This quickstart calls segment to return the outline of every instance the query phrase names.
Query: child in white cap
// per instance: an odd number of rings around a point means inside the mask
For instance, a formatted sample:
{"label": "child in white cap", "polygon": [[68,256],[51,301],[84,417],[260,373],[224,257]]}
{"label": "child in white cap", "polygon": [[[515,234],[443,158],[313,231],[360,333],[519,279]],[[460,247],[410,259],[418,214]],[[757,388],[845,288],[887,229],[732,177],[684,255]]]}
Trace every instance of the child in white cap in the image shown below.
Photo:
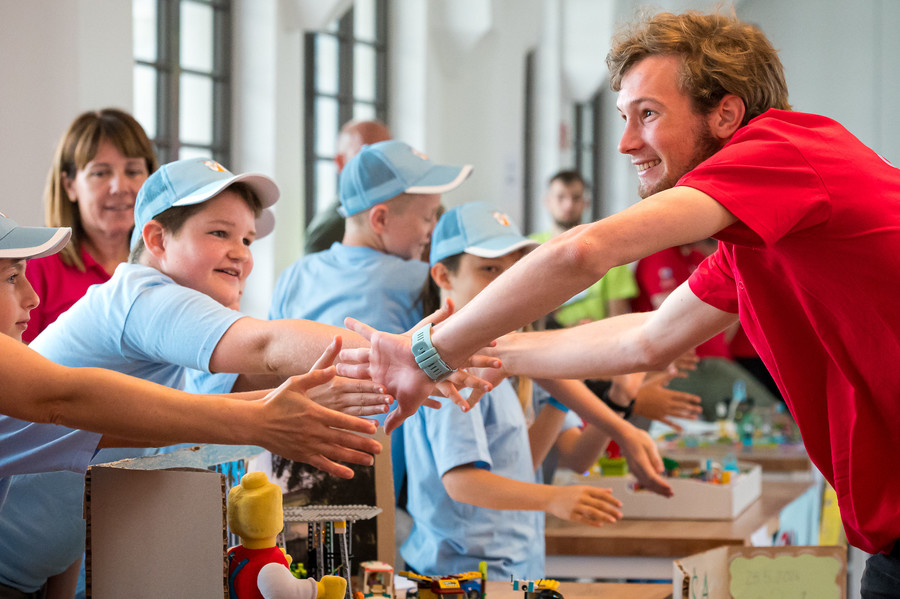
{"label": "child in white cap", "polygon": [[[415,521],[411,534],[400,550],[408,565],[423,575],[475,570],[479,561],[487,561],[489,579],[507,579],[511,576],[537,578],[544,576],[544,511],[565,519],[599,526],[620,518],[619,503],[607,490],[592,487],[543,485],[536,471],[546,452],[532,450],[523,405],[508,378],[499,383],[466,414],[456,409],[420,410],[403,424],[409,493],[408,510]],[[434,232],[431,247],[431,277],[440,289],[442,300],[451,299],[459,309],[538,243],[523,236],[508,217],[480,201],[453,208],[442,216]]]}

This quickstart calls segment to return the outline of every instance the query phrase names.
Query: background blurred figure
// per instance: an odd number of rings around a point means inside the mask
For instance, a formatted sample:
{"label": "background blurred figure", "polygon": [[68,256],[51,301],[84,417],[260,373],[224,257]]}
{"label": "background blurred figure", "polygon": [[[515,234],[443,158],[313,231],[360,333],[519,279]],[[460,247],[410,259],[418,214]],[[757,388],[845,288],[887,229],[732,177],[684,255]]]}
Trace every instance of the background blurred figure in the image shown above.
{"label": "background blurred figure", "polygon": [[[567,327],[630,312],[629,300],[637,295],[638,291],[633,275],[627,266],[619,266],[610,269],[606,275],[593,285],[569,300],[553,313],[553,319],[560,327]],[[574,170],[562,170],[551,177],[544,200],[545,205],[554,222],[553,226],[550,230],[530,235],[532,239],[542,243],[567,231],[581,224],[586,204],[586,184],[581,174]],[[548,328],[555,328],[554,323],[548,323]]]}
{"label": "background blurred figure", "polygon": [[74,120],[59,142],[49,174],[45,194],[45,221],[48,227],[72,227],[71,242],[58,254],[29,261],[26,276],[43,301],[32,313],[28,328],[22,339],[28,343],[84,295],[89,286],[107,281],[117,266],[128,259],[131,230],[134,225],[134,205],[137,192],[150,173],[156,170],[158,163],[152,144],[140,124],[129,113],[113,108],[84,112]]}
{"label": "background blurred figure", "polygon": [[[351,158],[359,152],[362,146],[391,139],[391,135],[385,124],[376,120],[369,121],[349,121],[343,125],[340,131],[337,143],[337,153],[334,159],[339,173]],[[308,228],[305,236],[304,253],[309,254],[329,249],[333,243],[342,241],[345,229],[345,220],[337,211],[340,202],[336,199],[333,203],[315,215]]]}

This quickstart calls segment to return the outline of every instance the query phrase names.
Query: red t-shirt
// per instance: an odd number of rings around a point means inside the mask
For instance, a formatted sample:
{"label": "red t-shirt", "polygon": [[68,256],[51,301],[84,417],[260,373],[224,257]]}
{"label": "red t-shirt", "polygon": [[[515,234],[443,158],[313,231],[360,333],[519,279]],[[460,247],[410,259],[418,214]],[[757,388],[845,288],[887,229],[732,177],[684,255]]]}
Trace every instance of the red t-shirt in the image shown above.
{"label": "red t-shirt", "polygon": [[[697,250],[684,251],[681,247],[671,247],[639,260],[635,269],[635,278],[639,288],[639,295],[631,301],[632,311],[637,312],[651,311],[655,309],[652,302],[652,296],[662,293],[670,293],[689,278],[691,274],[706,257]],[[698,357],[720,357],[730,359],[731,355],[723,332],[696,347]]]}
{"label": "red t-shirt", "polygon": [[28,327],[23,334],[23,341],[29,343],[41,332],[84,295],[91,285],[105,283],[112,276],[82,248],[81,257],[85,267],[85,272],[81,272],[75,266],[65,265],[58,254],[27,261],[26,276],[40,299],[40,304],[32,311]]}
{"label": "red t-shirt", "polygon": [[816,115],[770,110],[739,130],[723,149],[683,177],[678,184],[702,190],[736,215],[738,222],[716,234],[721,247],[695,271],[688,284],[700,299],[720,309],[739,313],[742,326],[779,386],[799,426],[810,457],[837,492],[846,535],[853,544],[871,553],[889,551],[900,534],[900,471],[893,465],[900,445],[900,319],[892,277],[900,271],[900,172],[834,121]]}

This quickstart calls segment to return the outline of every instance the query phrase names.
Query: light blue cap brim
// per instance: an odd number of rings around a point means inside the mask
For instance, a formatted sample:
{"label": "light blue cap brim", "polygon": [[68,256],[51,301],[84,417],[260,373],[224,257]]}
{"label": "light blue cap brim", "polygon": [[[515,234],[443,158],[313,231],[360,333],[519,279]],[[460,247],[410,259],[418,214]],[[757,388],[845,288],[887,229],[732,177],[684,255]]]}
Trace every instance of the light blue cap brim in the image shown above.
{"label": "light blue cap brim", "polygon": [[19,259],[27,259],[38,258],[54,254],[61,250],[68,242],[71,236],[71,228],[23,227],[17,225],[9,219],[5,219],[5,223],[13,225],[0,240],[0,258]]}

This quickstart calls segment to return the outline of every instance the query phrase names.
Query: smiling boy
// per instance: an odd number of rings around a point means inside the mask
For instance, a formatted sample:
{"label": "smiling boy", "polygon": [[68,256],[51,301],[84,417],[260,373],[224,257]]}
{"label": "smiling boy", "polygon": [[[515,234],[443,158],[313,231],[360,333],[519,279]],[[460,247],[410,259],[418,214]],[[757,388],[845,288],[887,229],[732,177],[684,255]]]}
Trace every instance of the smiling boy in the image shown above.
{"label": "smiling boy", "polygon": [[[137,195],[131,262],[118,267],[109,282],[91,288],[86,295],[36,338],[31,347],[52,361],[68,366],[100,366],[175,388],[183,388],[186,370],[278,374],[285,377],[306,372],[338,333],[351,344],[360,340],[339,328],[301,321],[260,322],[226,307],[237,303],[252,266],[251,242],[272,230],[271,214],[264,210],[278,199],[278,188],[272,180],[261,175],[234,175],[212,160],[193,159],[166,164],[150,177]],[[68,569],[81,555],[84,545],[84,523],[80,513],[84,478],[74,473],[62,472],[13,477],[7,501],[0,513],[0,583],[33,593],[51,576]],[[347,432],[342,434],[343,448],[315,447],[306,458],[310,464],[342,477],[352,477],[351,469],[333,460],[369,465],[380,447],[376,441]],[[306,434],[320,435],[331,427],[311,420]],[[375,431],[372,423],[353,418],[358,430]],[[120,459],[123,454],[105,451],[98,460]]]}

